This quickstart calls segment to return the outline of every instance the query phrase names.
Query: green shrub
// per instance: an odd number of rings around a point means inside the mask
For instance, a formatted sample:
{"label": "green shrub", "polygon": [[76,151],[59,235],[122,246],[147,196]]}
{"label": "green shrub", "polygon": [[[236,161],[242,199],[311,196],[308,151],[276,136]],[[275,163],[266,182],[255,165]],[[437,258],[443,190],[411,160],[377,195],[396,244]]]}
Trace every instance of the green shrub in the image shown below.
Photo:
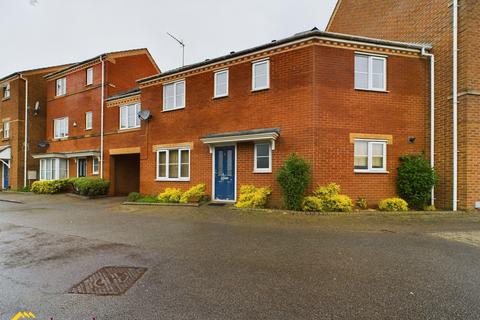
{"label": "green shrub", "polygon": [[303,211],[310,212],[319,212],[323,211],[323,201],[317,197],[315,196],[307,196],[309,197],[305,197],[303,201],[303,207],[302,205]]}
{"label": "green shrub", "polygon": [[179,201],[181,203],[198,203],[204,200],[207,195],[206,194],[206,188],[205,184],[199,184],[195,186],[194,186],[182,194],[182,195]]}
{"label": "green shrub", "polygon": [[29,192],[31,191],[30,186],[24,186],[26,187],[19,188],[18,191],[19,192]]}
{"label": "green shrub", "polygon": [[80,177],[82,178],[70,179],[69,178],[69,182],[73,184],[74,192],[84,196],[92,196],[107,195],[110,184],[109,180],[100,179],[102,178],[98,178]]}
{"label": "green shrub", "polygon": [[146,203],[156,203],[160,202],[157,196],[151,195],[144,195],[146,196],[142,196],[135,202]]}
{"label": "green shrub", "polygon": [[408,209],[408,205],[406,201],[400,198],[389,198],[380,201],[378,206],[380,211],[407,211]]}
{"label": "green shrub", "polygon": [[331,183],[326,186],[319,186],[313,193],[315,197],[321,198],[330,197],[339,194],[341,190],[339,185],[334,183]]}
{"label": "green shrub", "polygon": [[265,208],[268,198],[272,191],[268,187],[258,188],[252,185],[243,185],[240,189],[240,194],[238,202],[234,205],[238,208]]}
{"label": "green shrub", "polygon": [[295,154],[291,154],[280,169],[277,176],[277,180],[281,187],[283,192],[284,204],[287,209],[292,210],[301,210],[303,199],[311,178],[310,173],[310,165],[302,158]]}
{"label": "green shrub", "polygon": [[355,203],[358,208],[362,210],[364,210],[368,209],[368,203],[366,198],[360,197],[358,199],[357,197],[356,203]]}
{"label": "green shrub", "polygon": [[423,156],[419,155],[408,155],[400,158],[400,165],[398,169],[397,186],[399,196],[407,201],[410,207],[417,209],[422,209],[427,204],[428,204],[431,198],[431,191],[437,182],[437,176],[434,170]]}
{"label": "green shrub", "polygon": [[336,194],[338,195],[328,196],[323,199],[322,198],[323,206],[323,211],[330,212],[352,212],[353,208],[353,204],[351,199],[348,196],[344,195]]}
{"label": "green shrub", "polygon": [[165,203],[179,203],[183,193],[180,189],[176,188],[166,188],[162,194],[161,192],[158,196],[158,201]]}
{"label": "green shrub", "polygon": [[134,202],[138,201],[141,197],[140,193],[136,192],[132,192],[128,195],[127,200],[129,202]]}
{"label": "green shrub", "polygon": [[54,194],[59,193],[65,191],[65,190],[67,186],[67,182],[66,178],[61,180],[47,180],[37,181],[33,182],[32,186],[31,187],[31,191],[38,194]]}

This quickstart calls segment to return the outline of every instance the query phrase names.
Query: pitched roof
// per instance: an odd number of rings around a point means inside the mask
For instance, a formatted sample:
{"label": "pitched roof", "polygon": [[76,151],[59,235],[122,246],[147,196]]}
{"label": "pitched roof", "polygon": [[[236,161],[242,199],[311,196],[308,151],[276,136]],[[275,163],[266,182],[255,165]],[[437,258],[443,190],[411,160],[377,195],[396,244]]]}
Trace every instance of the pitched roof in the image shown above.
{"label": "pitched roof", "polygon": [[430,44],[415,43],[411,43],[378,39],[360,36],[336,33],[321,31],[316,27],[312,29],[304,32],[297,33],[292,36],[279,40],[274,40],[268,43],[222,56],[211,59],[170,70],[148,77],[136,81],[141,84],[170,75],[187,71],[196,68],[220,62],[224,60],[230,59],[249,54],[269,48],[312,37],[317,37],[328,38],[334,40],[340,40],[349,41],[372,44],[373,45],[393,47],[415,50],[420,50],[424,48],[428,50],[432,48]]}
{"label": "pitched roof", "polygon": [[0,82],[1,82],[10,78],[12,78],[21,74],[25,74],[36,73],[43,71],[46,71],[50,69],[60,68],[64,68],[69,66],[72,64],[63,64],[65,65],[60,65],[54,66],[44,67],[32,69],[23,70],[14,72],[8,75],[1,78],[0,77]]}
{"label": "pitched roof", "polygon": [[134,55],[134,54],[143,52],[147,54],[157,70],[160,72],[158,66],[152,57],[147,48],[136,48],[138,49],[133,49],[117,51],[109,52],[100,54],[96,56],[80,62],[78,62],[60,70],[51,73],[44,76],[48,79],[65,73],[69,71],[73,70],[91,62],[113,55],[125,54],[129,54]]}

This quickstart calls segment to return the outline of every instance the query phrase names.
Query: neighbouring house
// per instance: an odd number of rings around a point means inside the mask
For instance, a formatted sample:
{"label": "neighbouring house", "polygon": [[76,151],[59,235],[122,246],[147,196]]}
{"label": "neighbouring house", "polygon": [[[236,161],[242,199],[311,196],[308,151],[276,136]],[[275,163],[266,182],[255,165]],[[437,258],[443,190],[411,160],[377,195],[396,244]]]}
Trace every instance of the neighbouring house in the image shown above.
{"label": "neighbouring house", "polygon": [[[432,43],[433,48],[432,52],[435,56],[435,90],[434,165],[440,177],[439,185],[435,189],[436,206],[444,208],[458,208],[467,209],[480,208],[480,168],[478,164],[480,157],[478,146],[480,142],[480,133],[478,129],[480,122],[480,60],[477,55],[480,50],[480,2],[476,0],[403,0],[399,1],[385,0],[339,0],[326,31],[352,34],[363,36],[385,38],[399,41]],[[455,104],[458,110],[457,121],[454,115]],[[454,69],[458,74],[458,81],[454,80]],[[457,59],[454,54],[454,47],[458,48]],[[453,100],[455,96],[459,103]]]}
{"label": "neighbouring house", "polygon": [[131,103],[140,106],[149,120],[135,122],[143,134],[136,145],[140,147],[140,192],[148,194],[156,193],[168,187],[177,187],[184,190],[198,183],[205,183],[213,199],[219,201],[236,201],[240,185],[270,186],[273,190],[272,205],[280,205],[281,191],[276,181],[276,172],[291,153],[298,153],[311,164],[313,179],[312,186],[334,182],[342,186],[343,192],[354,198],[365,197],[373,204],[381,199],[396,195],[396,173],[400,155],[427,152],[429,120],[429,60],[421,53],[432,48],[428,45],[414,44],[322,32],[315,29],[280,40],[272,41],[263,45],[165,72],[139,80],[139,90],[112,97],[109,101],[113,108],[133,108]]}
{"label": "neighbouring house", "polygon": [[[111,173],[117,174],[121,184],[113,184],[111,190],[112,194],[126,194],[132,191],[138,191],[140,181],[130,180],[131,172],[136,172],[139,162],[139,150],[143,134],[137,122],[136,109],[129,109],[120,116],[118,108],[109,108],[105,102],[107,97],[136,88],[138,79],[156,74],[160,71],[147,49],[138,49],[106,53],[61,69],[46,75],[47,87],[46,143],[44,149],[32,156],[40,161],[39,180],[52,180],[73,177],[95,176],[115,180]],[[109,160],[112,153],[118,157],[117,166],[121,170],[116,170]]]}
{"label": "neighbouring house", "polygon": [[32,158],[31,154],[39,151],[39,145],[45,138],[45,128],[47,99],[46,94],[46,81],[43,76],[67,66],[63,65],[15,72],[0,79],[0,175],[0,190],[10,189],[15,190],[28,186],[30,181],[38,179],[38,161]]}

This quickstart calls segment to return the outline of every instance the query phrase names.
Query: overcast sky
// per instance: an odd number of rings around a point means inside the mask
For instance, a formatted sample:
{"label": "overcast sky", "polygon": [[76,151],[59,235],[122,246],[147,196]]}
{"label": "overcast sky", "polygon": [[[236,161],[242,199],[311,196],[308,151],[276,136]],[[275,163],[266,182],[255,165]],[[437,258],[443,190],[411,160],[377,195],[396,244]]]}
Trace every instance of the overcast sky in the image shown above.
{"label": "overcast sky", "polygon": [[176,42],[167,36],[165,32],[170,32],[186,42],[186,64],[193,63],[275,40],[316,27],[324,29],[337,0],[176,0],[172,1],[156,0],[0,0],[0,28],[2,32],[0,48],[0,78],[10,73],[26,69],[81,61],[105,52],[144,47],[148,48],[162,71],[181,66],[181,48]]}

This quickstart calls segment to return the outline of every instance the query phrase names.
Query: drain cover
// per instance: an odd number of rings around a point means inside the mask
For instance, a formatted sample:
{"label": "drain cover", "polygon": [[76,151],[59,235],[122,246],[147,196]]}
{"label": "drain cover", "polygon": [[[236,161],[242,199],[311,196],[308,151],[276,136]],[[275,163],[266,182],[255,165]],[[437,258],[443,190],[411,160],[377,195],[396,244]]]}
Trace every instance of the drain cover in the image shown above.
{"label": "drain cover", "polygon": [[109,295],[120,295],[126,292],[147,270],[146,268],[130,267],[116,267],[108,266],[100,269],[86,278],[78,284],[72,287],[69,291],[69,293],[80,294]]}

